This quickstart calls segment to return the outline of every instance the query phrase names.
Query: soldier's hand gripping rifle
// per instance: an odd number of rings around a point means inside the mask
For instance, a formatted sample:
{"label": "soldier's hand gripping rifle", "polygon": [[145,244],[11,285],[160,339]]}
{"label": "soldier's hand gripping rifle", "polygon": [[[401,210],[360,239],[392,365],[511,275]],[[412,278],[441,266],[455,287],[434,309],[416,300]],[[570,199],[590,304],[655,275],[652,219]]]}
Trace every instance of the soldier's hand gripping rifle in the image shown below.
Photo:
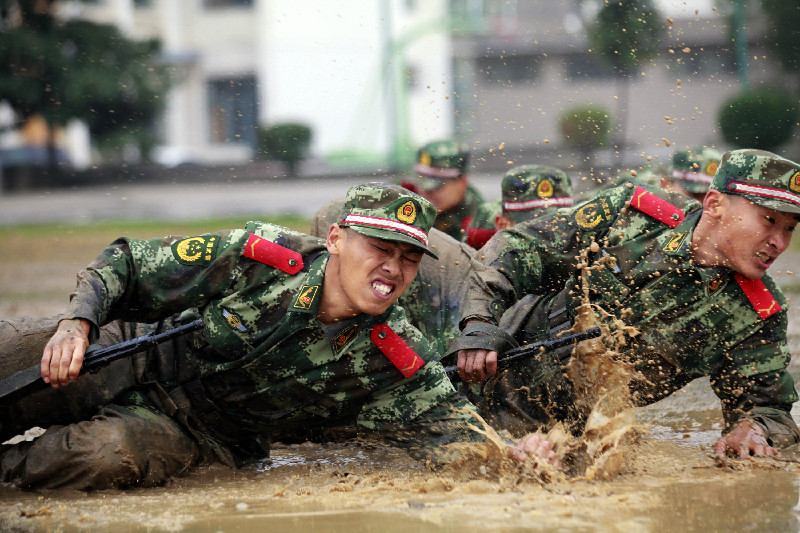
{"label": "soldier's hand gripping rifle", "polygon": [[[565,346],[585,340],[601,336],[601,330],[598,326],[586,330],[561,337],[528,344],[508,350],[498,355],[497,366],[498,371],[507,368],[514,362],[546,353]],[[445,367],[445,371],[451,380],[458,378],[458,369],[456,365]]]}
{"label": "soldier's hand gripping rifle", "polygon": [[[88,372],[93,373],[114,361],[146,350],[151,347],[169,340],[203,328],[204,324],[201,318],[191,322],[160,333],[149,333],[145,335],[106,347],[91,344],[86,350],[80,374]],[[47,388],[48,384],[41,379],[41,365],[36,365],[16,373],[0,381],[0,404],[8,405],[29,394]]]}

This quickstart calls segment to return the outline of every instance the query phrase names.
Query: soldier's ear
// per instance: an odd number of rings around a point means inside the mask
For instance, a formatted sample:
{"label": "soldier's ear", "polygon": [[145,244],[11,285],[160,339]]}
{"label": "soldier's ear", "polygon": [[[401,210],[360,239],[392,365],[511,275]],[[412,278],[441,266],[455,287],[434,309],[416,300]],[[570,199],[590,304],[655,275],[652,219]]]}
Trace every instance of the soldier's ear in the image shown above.
{"label": "soldier's ear", "polygon": [[703,200],[703,209],[704,213],[708,214],[711,218],[718,219],[720,218],[729,204],[730,204],[729,199],[724,193],[712,189],[707,192]]}
{"label": "soldier's ear", "polygon": [[337,255],[341,253],[341,246],[346,234],[345,229],[336,223],[334,223],[330,226],[326,242],[327,251],[332,255]]}

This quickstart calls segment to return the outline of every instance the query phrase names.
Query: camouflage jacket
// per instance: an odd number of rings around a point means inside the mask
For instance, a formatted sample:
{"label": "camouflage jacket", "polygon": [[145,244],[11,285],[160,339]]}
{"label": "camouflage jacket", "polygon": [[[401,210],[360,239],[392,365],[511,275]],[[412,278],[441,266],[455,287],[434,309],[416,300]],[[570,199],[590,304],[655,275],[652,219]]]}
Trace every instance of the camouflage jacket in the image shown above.
{"label": "camouflage jacket", "polygon": [[686,197],[630,184],[605,190],[592,199],[500,232],[478,253],[483,264],[473,270],[468,301],[462,315],[462,324],[470,317],[497,323],[505,310],[525,294],[547,295],[539,300],[541,321],[526,333],[528,338],[547,338],[550,334],[549,320],[564,305],[573,318],[581,290],[578,257],[595,240],[601,247],[589,259],[604,266],[587,271],[591,302],[641,331],[628,353],[645,379],[634,381],[631,385],[635,400],[642,406],[659,400],[697,377],[709,375],[714,391],[721,400],[727,428],[745,416],[763,424],[773,441],[784,445],[796,442],[800,436],[789,412],[797,398],[792,378],[786,370],[790,359],[787,341],[787,306],[784,296],[768,274],[760,280],[746,280],[725,267],[699,267],[690,260],[690,243],[701,214],[700,204]]}
{"label": "camouflage jacket", "polygon": [[[312,427],[354,424],[375,431],[419,457],[440,459],[438,446],[452,442],[485,440],[467,424],[480,426],[472,415],[473,406],[457,396],[433,350],[417,330],[407,322],[403,309],[393,305],[381,316],[360,315],[352,320],[326,327],[316,319],[323,288],[324,271],[329,257],[322,240],[273,225],[250,221],[245,228],[186,238],[173,237],[151,240],[120,239],[111,244],[87,269],[81,272],[66,316],[81,317],[98,326],[116,319],[132,322],[152,322],[191,308],[198,308],[206,327],[189,341],[188,357],[208,397],[227,420],[256,433]],[[420,368],[407,377],[400,370],[412,363]]]}
{"label": "camouflage jacket", "polygon": [[466,238],[466,230],[468,225],[477,212],[479,206],[483,201],[481,194],[472,185],[468,185],[465,195],[461,203],[453,208],[445,212],[439,213],[434,224],[435,228],[449,235],[458,241],[465,242]]}

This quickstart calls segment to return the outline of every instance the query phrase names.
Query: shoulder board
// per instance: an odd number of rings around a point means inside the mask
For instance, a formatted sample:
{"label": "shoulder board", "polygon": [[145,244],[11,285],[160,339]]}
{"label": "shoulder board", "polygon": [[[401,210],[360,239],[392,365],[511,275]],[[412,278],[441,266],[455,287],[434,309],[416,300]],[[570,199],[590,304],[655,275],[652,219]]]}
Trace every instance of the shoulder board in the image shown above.
{"label": "shoulder board", "polygon": [[466,243],[470,246],[476,249],[481,249],[497,231],[496,229],[476,228],[467,228],[467,238]]}
{"label": "shoulder board", "polygon": [[293,275],[300,271],[304,266],[301,254],[251,233],[243,251],[244,256],[278,269],[289,274]]}
{"label": "shoulder board", "polygon": [[638,185],[629,203],[633,207],[672,228],[676,228],[684,218],[684,212],[680,209],[667,201],[639,186]]}
{"label": "shoulder board", "polygon": [[781,310],[781,306],[774,297],[761,279],[747,279],[737,273],[733,276],[762,320],[767,318]]}
{"label": "shoulder board", "polygon": [[420,368],[425,364],[424,360],[418,356],[410,346],[386,324],[381,324],[373,327],[371,332],[370,339],[404,376],[405,378],[409,378]]}

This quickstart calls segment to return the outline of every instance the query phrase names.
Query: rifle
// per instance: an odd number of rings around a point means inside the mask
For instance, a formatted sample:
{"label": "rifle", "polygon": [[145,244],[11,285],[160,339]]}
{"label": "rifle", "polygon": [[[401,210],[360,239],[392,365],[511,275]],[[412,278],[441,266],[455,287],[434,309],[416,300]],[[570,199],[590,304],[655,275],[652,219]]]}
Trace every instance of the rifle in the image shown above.
{"label": "rifle", "polygon": [[[79,374],[90,373],[95,373],[103,367],[119,359],[144,351],[149,348],[169,340],[203,328],[204,324],[202,318],[160,333],[149,333],[142,336],[105,347],[96,345],[90,345],[85,352],[84,360]],[[36,365],[16,373],[0,381],[0,405],[8,405],[36,391],[46,389],[49,385],[41,379],[41,365]]]}
{"label": "rifle", "polygon": [[[597,326],[586,330],[554,339],[550,339],[529,344],[511,349],[498,356],[497,366],[499,370],[509,367],[513,362],[539,354],[543,352],[545,353],[570,344],[601,336],[601,329]],[[444,367],[448,377],[452,380],[458,378],[458,370],[457,365]]]}

